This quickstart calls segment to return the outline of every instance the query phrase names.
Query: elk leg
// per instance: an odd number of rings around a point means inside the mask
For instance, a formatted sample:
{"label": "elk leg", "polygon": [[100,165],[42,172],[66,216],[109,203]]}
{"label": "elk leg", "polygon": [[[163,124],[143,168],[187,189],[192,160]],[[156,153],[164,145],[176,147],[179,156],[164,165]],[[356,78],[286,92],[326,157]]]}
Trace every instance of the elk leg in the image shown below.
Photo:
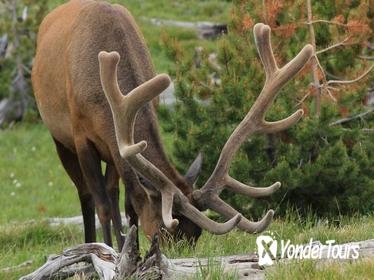
{"label": "elk leg", "polygon": [[[134,203],[140,206],[144,205],[145,193],[140,184],[138,180],[137,175],[131,168],[130,166],[126,166],[124,174],[125,192],[125,211],[128,218],[129,224],[129,228],[135,225],[138,232],[138,215],[135,210],[133,203]],[[139,250],[139,237],[137,233],[137,247]]]}
{"label": "elk leg", "polygon": [[121,251],[124,243],[124,237],[122,234],[123,229],[122,227],[122,223],[119,205],[119,185],[118,187],[119,180],[119,176],[116,170],[114,165],[108,163],[105,174],[106,188],[107,194],[109,198],[111,206],[112,217],[112,221],[116,237],[117,243],[120,252]]}
{"label": "elk leg", "polygon": [[75,185],[77,189],[80,201],[83,218],[84,225],[85,241],[87,243],[96,242],[95,217],[95,206],[94,201],[84,181],[77,155],[68,149],[62,144],[55,139],[54,140],[55,144],[58,155],[64,168],[71,179]]}
{"label": "elk leg", "polygon": [[107,245],[112,246],[111,229],[110,220],[111,222],[111,215],[110,202],[106,191],[104,177],[102,173],[101,166],[101,159],[93,143],[85,138],[81,138],[77,137],[75,143],[77,151],[80,166],[87,185],[94,199],[98,216],[102,227],[103,233],[104,241]]}

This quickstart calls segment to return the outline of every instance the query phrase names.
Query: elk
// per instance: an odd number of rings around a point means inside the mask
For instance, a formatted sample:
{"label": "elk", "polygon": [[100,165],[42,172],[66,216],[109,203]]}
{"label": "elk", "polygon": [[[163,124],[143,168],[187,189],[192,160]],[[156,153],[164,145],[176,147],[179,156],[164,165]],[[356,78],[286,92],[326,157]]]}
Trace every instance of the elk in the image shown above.
{"label": "elk", "polygon": [[[105,243],[112,245],[110,222],[112,221],[119,248],[124,244],[118,202],[118,183],[120,177],[125,185],[125,209],[131,225],[140,223],[146,237],[151,237],[163,228],[175,236],[194,241],[198,239],[203,229],[215,234],[225,234],[237,226],[248,233],[262,232],[271,223],[274,212],[270,209],[260,221],[251,222],[218,197],[224,188],[256,198],[270,195],[281,187],[279,182],[264,188],[250,187],[230,177],[229,170],[232,159],[242,143],[253,133],[272,133],[285,129],[298,121],[304,113],[300,109],[286,119],[275,122],[266,122],[264,118],[278,91],[307,63],[313,52],[312,46],[308,45],[290,62],[282,68],[277,67],[270,44],[270,27],[258,23],[254,28],[255,40],[266,74],[265,86],[251,109],[226,142],[212,175],[201,189],[194,191],[192,187],[200,169],[202,158],[198,155],[185,176],[180,175],[167,158],[160,138],[157,118],[153,102],[172,82],[166,74],[156,75],[143,37],[130,13],[122,6],[88,0],[72,0],[51,12],[43,21],[40,27],[37,42],[37,50],[32,75],[33,88],[40,113],[54,140],[58,154],[65,169],[77,188],[84,220],[85,242],[96,241],[94,220],[95,206],[101,223]],[[211,220],[202,211],[211,209],[223,215],[229,220],[221,224]],[[101,160],[106,163],[105,175],[101,169]]]}

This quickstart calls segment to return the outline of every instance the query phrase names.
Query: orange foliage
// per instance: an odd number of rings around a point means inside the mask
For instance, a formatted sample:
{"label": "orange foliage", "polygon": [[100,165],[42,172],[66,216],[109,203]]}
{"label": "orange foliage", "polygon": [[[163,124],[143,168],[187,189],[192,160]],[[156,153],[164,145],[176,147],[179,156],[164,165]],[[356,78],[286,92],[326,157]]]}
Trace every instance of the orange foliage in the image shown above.
{"label": "orange foliage", "polygon": [[347,117],[349,114],[349,109],[347,107],[343,106],[342,105],[339,109],[340,113],[342,117]]}
{"label": "orange foliage", "polygon": [[345,20],[343,15],[339,15],[335,17],[331,20],[331,22],[335,22],[343,24]]}
{"label": "orange foliage", "polygon": [[305,77],[305,76],[310,74],[312,70],[312,60],[310,60],[300,71],[298,74],[298,79],[301,79]]}
{"label": "orange foliage", "polygon": [[252,18],[250,17],[248,13],[246,13],[243,17],[242,24],[243,26],[243,30],[246,31],[251,30],[254,24],[254,22]]}
{"label": "orange foliage", "polygon": [[293,23],[289,24],[285,24],[281,26],[279,26],[273,29],[275,32],[279,33],[279,35],[283,38],[290,38],[294,33],[297,28],[297,24],[296,23]]}
{"label": "orange foliage", "polygon": [[348,32],[352,34],[364,34],[371,33],[371,31],[370,27],[366,24],[358,20],[349,20],[347,24],[346,24]]}
{"label": "orange foliage", "polygon": [[304,112],[304,116],[308,116],[309,114],[309,107],[307,105],[303,103],[301,107],[301,108]]}
{"label": "orange foliage", "polygon": [[317,89],[314,85],[310,85],[308,89],[309,91],[309,95],[313,97],[317,95]]}
{"label": "orange foliage", "polygon": [[269,0],[271,1],[266,1],[266,11],[268,24],[272,27],[278,26],[276,24],[276,20],[280,11],[283,6],[283,1],[275,0]]}
{"label": "orange foliage", "polygon": [[320,82],[323,81],[324,77],[324,74],[320,68],[319,67],[317,73],[318,79]]}

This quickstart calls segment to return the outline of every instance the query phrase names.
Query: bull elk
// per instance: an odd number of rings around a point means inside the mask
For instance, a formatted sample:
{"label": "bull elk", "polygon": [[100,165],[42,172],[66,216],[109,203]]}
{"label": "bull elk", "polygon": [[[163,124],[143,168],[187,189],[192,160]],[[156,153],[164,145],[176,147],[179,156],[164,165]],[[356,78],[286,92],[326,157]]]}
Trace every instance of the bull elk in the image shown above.
{"label": "bull elk", "polygon": [[[272,209],[258,222],[249,221],[218,197],[224,188],[255,198],[269,196],[281,186],[279,182],[264,188],[257,188],[246,185],[229,176],[229,168],[235,153],[248,136],[254,133],[272,133],[285,129],[298,121],[304,113],[301,109],[282,121],[268,122],[263,120],[278,91],[306,64],[314,51],[308,44],[290,63],[278,69],[270,44],[270,28],[262,24],[255,25],[254,30],[256,44],[266,73],[265,86],[251,109],[226,142],[212,175],[201,189],[193,191],[192,186],[200,169],[202,159],[199,155],[185,176],[180,175],[167,159],[159,134],[158,122],[152,101],[170,85],[170,78],[164,74],[156,76],[146,44],[131,14],[122,6],[87,0],[72,0],[51,12],[43,21],[39,30],[36,56],[32,74],[33,88],[42,119],[53,137],[59,157],[68,174],[77,187],[84,221],[85,241],[92,242],[96,240],[94,213],[96,208],[103,231],[105,243],[112,245],[110,224],[112,220],[119,248],[123,243],[122,230],[118,201],[118,183],[120,177],[125,185],[125,208],[131,224],[137,224],[139,219],[146,236],[151,236],[162,228],[177,236],[196,241],[204,229],[215,234],[225,234],[236,226],[249,233],[262,232],[271,222],[274,213]],[[210,219],[201,212],[210,208],[228,219],[226,223],[218,223]],[[106,170],[104,175],[101,167],[101,161],[106,162]]]}

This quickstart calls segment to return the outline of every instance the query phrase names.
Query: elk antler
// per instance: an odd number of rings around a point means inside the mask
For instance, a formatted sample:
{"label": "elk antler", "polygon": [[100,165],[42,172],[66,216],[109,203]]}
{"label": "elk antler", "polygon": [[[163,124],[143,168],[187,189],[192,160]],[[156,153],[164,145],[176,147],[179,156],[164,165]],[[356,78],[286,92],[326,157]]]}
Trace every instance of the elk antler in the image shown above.
{"label": "elk antler", "polygon": [[173,205],[176,211],[185,216],[202,228],[216,234],[224,234],[231,230],[240,222],[241,216],[239,213],[223,224],[218,223],[208,218],[192,205],[184,194],[174,185],[172,181],[150,162],[139,153],[145,150],[147,145],[145,141],[134,144],[134,128],[136,115],[139,109],[145,104],[157,96],[168,87],[171,81],[167,75],[159,75],[139,86],[125,96],[121,93],[118,85],[117,76],[117,66],[121,56],[116,52],[99,52],[99,56],[101,82],[112,111],[117,141],[121,156],[126,159],[134,169],[152,183],[157,190],[161,193],[162,207],[162,216],[163,222],[166,228],[173,231],[178,224],[178,220],[172,218]]}
{"label": "elk antler", "polygon": [[215,169],[203,188],[192,193],[193,200],[203,209],[209,208],[231,219],[223,224],[216,223],[205,216],[189,202],[188,198],[156,167],[140,154],[147,147],[145,141],[134,144],[134,125],[137,112],[142,106],[161,93],[170,83],[170,78],[166,75],[159,75],[138,87],[125,96],[120,91],[117,80],[117,65],[120,58],[118,53],[114,52],[110,53],[102,52],[99,55],[101,83],[112,110],[118,146],[121,156],[126,159],[134,169],[151,182],[160,191],[162,199],[162,216],[164,224],[168,229],[173,230],[179,222],[171,217],[174,204],[174,210],[185,216],[202,228],[217,234],[221,234],[229,231],[237,225],[242,229],[250,233],[263,231],[271,222],[274,213],[271,209],[260,222],[251,222],[243,217],[234,209],[218,197],[225,186],[239,193],[253,197],[263,197],[271,194],[280,187],[279,181],[268,188],[254,188],[239,182],[229,176],[229,168],[235,153],[250,134],[257,132],[272,133],[285,129],[298,121],[303,114],[303,110],[299,110],[289,117],[283,120],[271,123],[264,120],[265,114],[275,98],[277,93],[306,63],[312,55],[313,51],[312,46],[308,45],[288,64],[279,69],[274,58],[270,43],[270,28],[262,24],[256,24],[254,28],[256,43],[266,74],[266,80],[264,88],[245,118],[234,131],[223,148]]}
{"label": "elk antler", "polygon": [[[230,165],[236,152],[244,141],[252,134],[257,132],[268,133],[273,133],[283,130],[296,123],[303,116],[303,110],[297,110],[294,114],[283,120],[275,122],[268,122],[264,120],[266,112],[273,102],[278,92],[308,61],[313,53],[313,47],[310,45],[306,45],[295,58],[283,67],[279,69],[275,60],[271,46],[270,39],[270,27],[261,23],[254,25],[254,33],[257,49],[266,73],[266,79],[265,84],[259,96],[246,116],[231,135],[225,144],[221,152],[219,159],[211,176],[202,188],[193,192],[193,198],[202,209],[209,208],[227,217],[231,217],[239,213],[219,198],[221,191],[226,187],[238,193],[256,198],[267,196],[271,194],[280,188],[281,184],[277,182],[270,186],[265,188],[256,188],[248,186],[230,177],[229,172]],[[270,223],[274,214],[273,210],[269,210],[263,219],[258,222],[251,222],[244,217],[238,225],[239,228],[251,233],[263,231]]]}

